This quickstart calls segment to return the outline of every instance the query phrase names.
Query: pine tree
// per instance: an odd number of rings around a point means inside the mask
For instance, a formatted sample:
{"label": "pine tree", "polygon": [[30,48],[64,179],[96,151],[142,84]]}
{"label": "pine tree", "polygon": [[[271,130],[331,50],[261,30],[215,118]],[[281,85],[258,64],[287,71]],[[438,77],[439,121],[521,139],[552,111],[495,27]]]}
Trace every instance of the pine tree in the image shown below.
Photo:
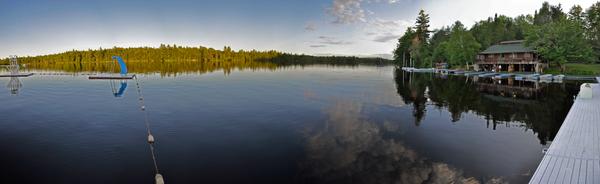
{"label": "pine tree", "polygon": [[416,33],[419,38],[419,40],[423,41],[425,44],[429,38],[431,31],[429,30],[430,24],[429,26],[430,19],[428,14],[425,14],[425,11],[420,9],[419,16],[417,17],[415,29],[416,27]]}

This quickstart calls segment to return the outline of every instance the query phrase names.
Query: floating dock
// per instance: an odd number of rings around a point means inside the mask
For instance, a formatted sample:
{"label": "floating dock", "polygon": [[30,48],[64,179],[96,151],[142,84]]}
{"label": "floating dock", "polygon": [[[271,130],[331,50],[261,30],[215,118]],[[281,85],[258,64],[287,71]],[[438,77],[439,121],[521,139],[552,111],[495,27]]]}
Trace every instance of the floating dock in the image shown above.
{"label": "floating dock", "polygon": [[89,76],[88,79],[93,80],[130,80],[134,78],[136,76],[134,75],[130,76]]}
{"label": "floating dock", "polygon": [[[592,90],[584,92],[580,91],[557,134],[530,181],[531,184],[562,183],[600,183],[600,84],[590,84]],[[591,98],[585,98],[584,96],[589,97],[591,92]]]}
{"label": "floating dock", "polygon": [[0,77],[28,77],[34,75],[33,73],[20,73],[18,74],[8,74],[0,75]]}

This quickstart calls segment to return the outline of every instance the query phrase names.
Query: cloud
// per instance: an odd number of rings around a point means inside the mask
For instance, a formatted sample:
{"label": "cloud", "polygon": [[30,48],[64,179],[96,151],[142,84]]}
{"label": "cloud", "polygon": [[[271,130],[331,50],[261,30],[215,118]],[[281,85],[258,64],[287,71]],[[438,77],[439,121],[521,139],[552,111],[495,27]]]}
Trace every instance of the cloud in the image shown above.
{"label": "cloud", "polygon": [[371,21],[370,20],[370,25],[375,27],[376,29],[385,30],[399,30],[400,28],[412,26],[412,23],[408,21],[404,20],[389,20],[378,18],[376,18]]}
{"label": "cloud", "polygon": [[399,35],[388,33],[384,33],[386,34],[376,36],[373,40],[373,41],[378,42],[383,42],[381,43],[388,42],[394,40],[395,40],[400,37],[402,36],[398,34]]}
{"label": "cloud", "polygon": [[366,22],[365,16],[365,12],[361,6],[362,0],[333,0],[332,7],[328,9],[328,13],[337,19],[333,23],[346,24],[360,22]]}
{"label": "cloud", "polygon": [[378,18],[376,18],[369,21],[369,25],[367,29],[368,29],[366,35],[369,36],[373,36],[372,40],[376,42],[384,43],[392,41],[400,37],[406,28],[411,26],[412,24],[411,22],[404,20],[389,20]]}
{"label": "cloud", "polygon": [[348,45],[353,44],[353,42],[341,40],[334,37],[324,36],[318,36],[319,40],[318,42],[322,44],[333,45]]}
{"label": "cloud", "polygon": [[[332,5],[327,12],[336,18],[334,23],[343,24],[347,24],[361,22],[366,22],[366,15],[372,15],[376,13],[368,10],[365,11],[362,6],[363,0],[333,0]],[[386,2],[389,4],[393,4],[398,2],[400,0],[366,0],[366,3],[377,3]]]}
{"label": "cloud", "polygon": [[393,4],[399,2],[399,0],[370,0],[368,1],[369,3],[376,2],[374,3],[387,2],[389,4]]}
{"label": "cloud", "polygon": [[312,23],[307,23],[304,29],[307,31],[315,31],[317,29],[315,24],[311,22]]}
{"label": "cloud", "polygon": [[327,45],[311,45],[308,47],[317,48],[327,47]]}

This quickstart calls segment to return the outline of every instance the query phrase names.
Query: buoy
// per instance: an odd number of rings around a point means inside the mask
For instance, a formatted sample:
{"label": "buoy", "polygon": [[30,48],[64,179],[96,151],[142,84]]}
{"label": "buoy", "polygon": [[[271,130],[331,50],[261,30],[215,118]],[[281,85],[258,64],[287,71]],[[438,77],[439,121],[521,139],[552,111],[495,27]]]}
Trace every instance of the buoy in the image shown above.
{"label": "buoy", "polygon": [[164,184],[164,180],[162,175],[157,173],[155,176],[156,184]]}
{"label": "buoy", "polygon": [[155,140],[153,136],[151,135],[153,134],[149,134],[148,137],[148,143],[152,144],[153,142],[154,144]]}
{"label": "buoy", "polygon": [[140,96],[139,100],[143,100],[142,96],[141,98]]}
{"label": "buoy", "polygon": [[141,106],[141,110],[144,111],[145,110],[145,106]]}

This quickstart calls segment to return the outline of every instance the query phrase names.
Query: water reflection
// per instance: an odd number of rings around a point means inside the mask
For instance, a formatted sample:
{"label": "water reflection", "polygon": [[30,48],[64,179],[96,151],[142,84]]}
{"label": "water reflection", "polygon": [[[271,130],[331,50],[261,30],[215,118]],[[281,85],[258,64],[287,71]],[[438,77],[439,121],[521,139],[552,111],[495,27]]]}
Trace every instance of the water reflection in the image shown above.
{"label": "water reflection", "polygon": [[338,100],[324,112],[328,115],[325,123],[321,126],[314,127],[307,132],[306,160],[301,164],[300,179],[300,183],[480,183],[475,178],[464,176],[462,171],[440,162],[435,162],[421,156],[413,150],[405,146],[403,142],[384,135],[397,133],[399,128],[396,124],[389,122],[379,124],[368,120],[363,115],[363,104],[347,100]]}
{"label": "water reflection", "polygon": [[9,90],[12,95],[18,95],[19,89],[22,88],[22,84],[18,77],[15,75],[19,75],[20,66],[18,63],[16,56],[11,56],[9,57],[10,63],[6,67],[9,73],[10,77],[10,79],[6,86]]}
{"label": "water reflection", "polygon": [[[164,76],[169,76],[190,73],[200,73],[200,74],[213,72],[221,70],[227,75],[236,70],[273,70],[277,68],[277,65],[272,63],[247,60],[233,60],[228,62],[208,61],[185,60],[154,62],[150,64],[144,60],[127,60],[126,64],[130,73],[158,73]],[[61,71],[66,72],[85,72],[108,73],[112,72],[117,73],[115,65],[113,61],[100,61],[98,62],[80,62],[75,64],[72,62],[42,62],[30,63],[27,65],[27,69],[40,70]]]}
{"label": "water reflection", "polygon": [[10,77],[10,79],[6,86],[9,90],[12,95],[18,95],[19,91],[22,87],[22,84],[18,77]]}
{"label": "water reflection", "polygon": [[407,104],[412,104],[415,122],[418,126],[426,114],[426,106],[431,105],[440,108],[446,108],[451,114],[451,120],[455,122],[459,121],[464,113],[471,112],[485,118],[490,128],[494,129],[501,124],[508,126],[510,122],[518,122],[525,123],[527,129],[532,129],[537,135],[542,144],[553,139],[572,104],[579,82],[572,81],[558,84],[540,83],[524,81],[516,81],[512,79],[495,80],[487,78],[469,78],[462,76],[454,76],[440,77],[433,74],[406,73],[397,68],[394,73],[398,93]]}
{"label": "water reflection", "polygon": [[[126,80],[120,80],[120,82],[117,80],[110,80],[110,84],[112,92],[114,97],[121,97],[124,95],[128,85]],[[117,87],[118,85],[118,89]]]}
{"label": "water reflection", "polygon": [[[410,76],[392,67],[337,67],[311,66],[304,68],[279,68],[275,71],[245,72],[224,76],[218,73],[205,75],[194,74],[166,77],[156,74],[143,75],[146,88],[145,92],[153,108],[151,116],[161,142],[161,164],[168,182],[179,183],[475,183],[483,181],[523,183],[527,181],[541,159],[541,146],[537,141],[551,140],[568,109],[576,83],[552,84],[538,84],[487,80],[476,80],[453,76],[443,78],[427,74]],[[1,101],[26,107],[0,106],[0,111],[15,112],[0,116],[0,140],[10,150],[2,155],[4,166],[1,170],[9,176],[8,180],[28,180],[14,183],[38,183],[55,179],[59,183],[81,183],[80,178],[102,178],[86,183],[151,183],[149,158],[140,156],[147,154],[143,135],[134,132],[144,131],[140,124],[143,120],[135,106],[139,99],[134,95],[124,95],[127,87],[120,80],[112,81],[112,94],[108,95],[108,81],[90,82],[83,77],[73,76],[56,79],[38,77],[30,81],[33,91],[22,95],[28,98],[5,98],[0,94]],[[106,100],[120,94],[124,96],[118,100]],[[36,172],[36,177],[26,177]]]}

